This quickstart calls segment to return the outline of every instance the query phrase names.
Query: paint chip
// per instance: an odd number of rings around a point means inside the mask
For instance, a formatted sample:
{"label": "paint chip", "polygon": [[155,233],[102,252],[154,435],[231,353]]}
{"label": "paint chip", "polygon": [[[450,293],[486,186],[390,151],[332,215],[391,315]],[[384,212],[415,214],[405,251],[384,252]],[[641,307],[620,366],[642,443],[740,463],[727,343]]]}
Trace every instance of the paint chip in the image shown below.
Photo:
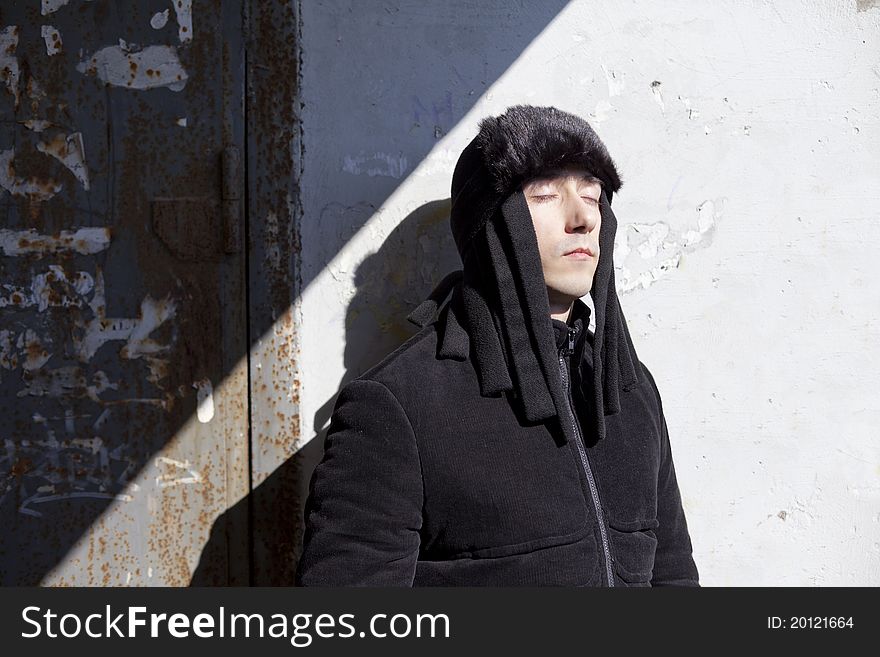
{"label": "paint chip", "polygon": [[96,52],[88,59],[79,63],[76,68],[80,73],[96,76],[107,84],[124,88],[139,89],[148,89],[166,87],[174,91],[180,91],[185,87],[188,76],[179,59],[175,46],[152,45],[138,51],[134,51],[134,46],[121,40],[118,46],[108,46]]}
{"label": "paint chip", "polygon": [[156,30],[162,29],[167,23],[169,16],[169,9],[164,9],[166,10],[155,13],[152,17],[150,21],[151,27]]}
{"label": "paint chip", "polygon": [[44,16],[48,15],[57,11],[62,7],[67,5],[70,0],[41,0],[41,14]]}
{"label": "paint chip", "polygon": [[46,47],[47,55],[52,56],[62,52],[62,41],[60,33],[56,28],[50,25],[41,25],[41,36],[43,37]]}
{"label": "paint chip", "polygon": [[182,43],[192,40],[193,29],[192,26],[192,0],[175,0],[173,4],[179,28],[179,41]]}
{"label": "paint chip", "polygon": [[51,155],[71,171],[87,192],[90,188],[88,170],[85,163],[84,145],[81,132],[76,132],[65,137],[62,133],[49,142],[42,142],[37,145],[37,151]]}
{"label": "paint chip", "polygon": [[608,89],[609,97],[618,96],[622,93],[625,87],[625,82],[621,74],[607,68],[602,63],[602,69],[605,75]]}
{"label": "paint chip", "polygon": [[28,129],[34,132],[40,133],[55,125],[52,122],[40,119],[31,119],[18,122]]}
{"label": "paint chip", "polygon": [[6,89],[15,98],[15,108],[19,106],[20,96],[18,86],[20,71],[17,57],[13,56],[17,48],[19,28],[13,25],[4,28],[0,33],[0,72],[3,72],[0,76],[5,82]]}
{"label": "paint chip", "polygon": [[202,423],[206,423],[210,422],[214,415],[213,389],[210,380],[206,378],[193,383],[193,388],[197,388],[197,414],[198,420]]}
{"label": "paint chip", "polygon": [[665,104],[662,97],[661,88],[661,82],[655,79],[651,84],[651,90],[655,100],[660,108],[662,113],[666,112],[665,111]]}
{"label": "paint chip", "polygon": [[38,234],[35,229],[19,231],[0,229],[0,253],[6,256],[19,256],[27,254],[45,255],[63,252],[74,252],[84,255],[92,255],[107,249],[110,243],[110,229],[105,227],[86,227],[71,231],[61,231],[56,235]]}
{"label": "paint chip", "polygon": [[620,271],[616,275],[619,293],[626,293],[641,287],[646,289],[669,272],[681,266],[685,254],[710,245],[719,219],[722,215],[721,199],[717,202],[713,200],[706,200],[697,207],[697,229],[687,228],[676,236],[666,222],[644,223],[634,222],[626,225],[615,242],[615,260]]}
{"label": "paint chip", "polygon": [[11,194],[21,196],[26,196],[32,199],[42,201],[50,199],[62,189],[62,183],[49,179],[39,179],[33,176],[28,179],[17,177],[13,163],[14,155],[14,149],[0,151],[0,186]]}

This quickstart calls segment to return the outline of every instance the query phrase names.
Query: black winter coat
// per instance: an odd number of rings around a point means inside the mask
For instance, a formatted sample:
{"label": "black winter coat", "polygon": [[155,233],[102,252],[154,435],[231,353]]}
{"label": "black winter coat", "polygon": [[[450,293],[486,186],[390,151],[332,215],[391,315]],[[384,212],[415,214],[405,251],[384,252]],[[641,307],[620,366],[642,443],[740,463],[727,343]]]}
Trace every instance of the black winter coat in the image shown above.
{"label": "black winter coat", "polygon": [[[679,490],[660,396],[650,372],[643,365],[643,383],[620,395],[621,413],[606,417],[607,437],[594,445],[576,417],[591,418],[578,395],[577,412],[562,420],[530,425],[521,422],[506,397],[482,397],[470,356],[469,342],[454,304],[446,304],[439,316],[369,371],[344,386],[338,396],[325,444],[325,454],[312,475],[306,507],[303,550],[294,581],[298,586],[515,586],[700,586]],[[589,365],[589,307],[577,300],[575,329],[553,319],[566,385],[586,375],[567,365],[574,337],[575,363],[585,354]]]}

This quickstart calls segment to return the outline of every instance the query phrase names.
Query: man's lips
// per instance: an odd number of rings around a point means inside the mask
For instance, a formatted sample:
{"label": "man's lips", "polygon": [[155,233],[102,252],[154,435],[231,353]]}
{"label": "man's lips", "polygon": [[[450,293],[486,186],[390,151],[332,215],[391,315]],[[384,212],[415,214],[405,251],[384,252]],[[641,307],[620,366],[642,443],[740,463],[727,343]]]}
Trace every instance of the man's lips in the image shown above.
{"label": "man's lips", "polygon": [[585,259],[596,256],[594,252],[591,247],[580,247],[565,253],[562,257],[568,257],[574,259]]}

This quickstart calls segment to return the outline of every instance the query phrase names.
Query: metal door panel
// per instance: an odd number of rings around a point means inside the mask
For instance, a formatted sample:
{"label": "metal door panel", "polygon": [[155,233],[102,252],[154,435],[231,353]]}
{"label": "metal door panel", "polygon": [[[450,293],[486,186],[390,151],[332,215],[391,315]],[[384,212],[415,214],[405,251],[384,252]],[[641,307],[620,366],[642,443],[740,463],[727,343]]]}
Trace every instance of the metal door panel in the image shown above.
{"label": "metal door panel", "polygon": [[[244,65],[241,6],[238,2],[32,1],[5,3],[0,11],[0,200],[4,217],[0,231],[0,520],[0,580],[3,584],[94,585],[186,585],[200,558],[209,583],[232,584],[248,582],[248,515],[222,513],[248,494],[248,388],[244,251],[241,247],[243,178],[230,163],[243,148]],[[222,515],[225,539],[202,552],[212,524]]]}

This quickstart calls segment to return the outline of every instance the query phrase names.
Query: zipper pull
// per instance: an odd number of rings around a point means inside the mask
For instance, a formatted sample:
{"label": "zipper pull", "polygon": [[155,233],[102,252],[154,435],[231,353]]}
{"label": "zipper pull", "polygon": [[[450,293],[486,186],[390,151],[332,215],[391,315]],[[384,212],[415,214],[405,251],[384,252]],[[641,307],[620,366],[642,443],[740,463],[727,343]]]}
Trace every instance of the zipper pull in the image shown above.
{"label": "zipper pull", "polygon": [[576,333],[576,329],[571,326],[568,330],[568,355],[574,354],[574,346]]}

